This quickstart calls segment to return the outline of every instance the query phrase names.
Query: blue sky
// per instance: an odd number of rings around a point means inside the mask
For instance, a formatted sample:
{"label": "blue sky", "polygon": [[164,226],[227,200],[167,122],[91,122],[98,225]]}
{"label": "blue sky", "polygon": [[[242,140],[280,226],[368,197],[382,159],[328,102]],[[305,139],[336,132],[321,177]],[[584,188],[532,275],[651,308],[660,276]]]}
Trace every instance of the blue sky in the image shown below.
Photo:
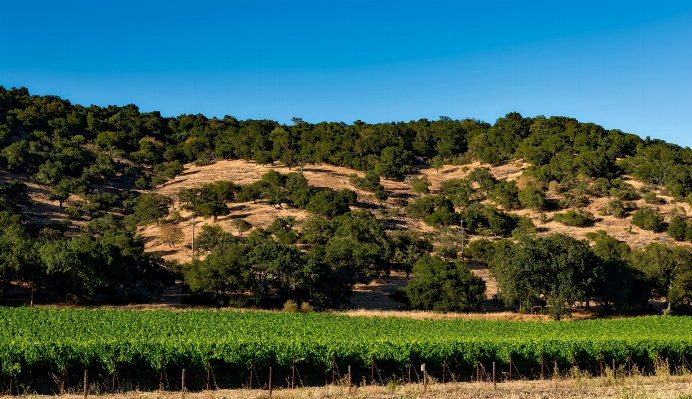
{"label": "blue sky", "polygon": [[692,147],[692,126],[687,119],[692,110],[692,2],[680,1],[547,1],[541,2],[327,1],[224,1],[0,1],[0,86],[26,86],[34,94],[55,94],[82,105],[137,104],[142,111],[160,110],[165,117],[194,112],[212,116],[231,115],[241,119],[266,118],[289,124],[293,116],[309,121],[380,122],[438,118],[443,115],[458,119],[470,117],[491,122],[513,110],[527,116],[560,115]]}

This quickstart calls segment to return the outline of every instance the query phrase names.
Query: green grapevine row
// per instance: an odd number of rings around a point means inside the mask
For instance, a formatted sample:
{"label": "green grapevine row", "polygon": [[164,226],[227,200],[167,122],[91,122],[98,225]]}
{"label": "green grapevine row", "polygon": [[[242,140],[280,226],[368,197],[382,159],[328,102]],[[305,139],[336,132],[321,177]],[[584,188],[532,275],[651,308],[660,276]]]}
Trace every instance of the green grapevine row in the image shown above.
{"label": "green grapevine row", "polygon": [[570,364],[573,356],[578,362],[597,363],[601,352],[605,358],[624,363],[630,355],[634,362],[649,365],[658,354],[678,359],[684,354],[692,354],[692,317],[658,317],[550,322],[435,320],[416,320],[401,318],[353,317],[322,314],[303,314],[221,311],[184,311],[74,310],[12,308],[0,308],[0,357],[2,375],[43,371],[57,372],[65,367],[112,372],[123,365],[132,368],[158,370],[168,367],[204,368],[211,364],[224,364],[242,368],[273,366],[290,367],[293,360],[317,370],[329,370],[333,357],[358,367],[367,367],[373,358],[381,365],[403,369],[411,363],[441,364],[445,360],[450,364],[474,366],[479,361],[539,362],[542,355],[563,365]]}

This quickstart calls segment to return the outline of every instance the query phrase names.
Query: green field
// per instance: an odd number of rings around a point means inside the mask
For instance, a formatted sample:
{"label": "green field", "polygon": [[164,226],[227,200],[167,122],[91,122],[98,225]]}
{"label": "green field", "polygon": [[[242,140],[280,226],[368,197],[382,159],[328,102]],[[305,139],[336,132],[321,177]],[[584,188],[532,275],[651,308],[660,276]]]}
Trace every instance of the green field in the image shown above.
{"label": "green field", "polygon": [[650,364],[657,355],[679,360],[683,354],[692,355],[692,317],[660,317],[550,322],[465,320],[418,320],[399,318],[355,317],[331,315],[219,311],[184,311],[74,310],[2,308],[0,312],[0,357],[3,375],[8,375],[12,366],[15,375],[68,368],[99,370],[106,373],[124,366],[140,370],[158,370],[168,367],[203,369],[209,364],[231,366],[246,370],[252,367],[290,367],[295,356],[297,363],[315,370],[329,370],[333,357],[340,363],[367,368],[373,358],[382,367],[406,369],[410,363],[438,365],[445,361],[451,365],[475,367],[476,362],[507,362],[511,357],[513,361],[536,364],[543,356],[562,365],[570,365],[573,355],[578,362],[595,364],[602,352],[604,359],[614,359],[619,363],[626,362],[629,354],[635,363]]}

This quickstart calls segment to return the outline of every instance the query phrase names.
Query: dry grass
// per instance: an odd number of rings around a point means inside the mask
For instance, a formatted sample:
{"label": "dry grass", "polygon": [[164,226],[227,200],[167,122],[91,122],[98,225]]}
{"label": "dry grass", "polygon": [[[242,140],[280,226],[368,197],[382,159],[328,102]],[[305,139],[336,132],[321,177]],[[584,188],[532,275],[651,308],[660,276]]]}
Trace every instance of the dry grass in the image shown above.
{"label": "dry grass", "polygon": [[[282,389],[273,390],[271,397],[279,399],[331,399],[354,398],[403,399],[475,398],[493,399],[498,398],[528,398],[555,399],[588,398],[657,399],[683,399],[692,397],[692,378],[689,373],[684,375],[661,377],[643,377],[639,376],[619,379],[599,378],[564,379],[540,381],[517,381],[494,384],[487,382],[473,382],[438,384],[433,382],[426,387],[421,384],[403,384],[391,383],[385,386],[354,386],[349,388],[347,384],[312,388]],[[140,392],[136,391],[120,394],[109,394],[97,395],[102,398],[123,399],[135,398],[148,399],[168,399],[172,398],[191,399],[238,399],[242,398],[255,399],[265,399],[270,397],[267,390],[256,390],[238,389],[236,390],[219,390],[190,393],[172,392]],[[75,399],[84,397],[80,394],[62,395],[66,399]],[[41,395],[28,395],[26,397],[41,397]]]}
{"label": "dry grass", "polygon": [[[154,191],[174,198],[180,189],[200,186],[218,180],[229,180],[239,184],[248,184],[258,180],[263,174],[272,169],[282,173],[294,171],[280,165],[262,166],[240,160],[221,161],[205,166],[186,165],[182,174]],[[672,243],[672,239],[665,233],[657,233],[633,227],[630,232],[630,218],[618,219],[611,216],[598,217],[592,226],[577,228],[562,225],[552,220],[555,211],[546,212],[549,221],[542,225],[540,221],[540,212],[524,210],[514,212],[529,216],[538,228],[538,235],[542,236],[555,233],[563,233],[582,240],[588,232],[601,230],[637,249],[653,242]],[[390,194],[390,199],[381,205],[372,194],[355,188],[347,182],[350,173],[364,174],[347,168],[323,164],[304,167],[304,174],[311,186],[335,190],[350,189],[357,192],[359,205],[372,210],[380,206],[392,209],[396,197],[412,199],[417,197],[403,181],[382,179],[382,184]],[[220,217],[216,223],[227,231],[239,235],[231,226],[232,219],[243,218],[256,227],[267,228],[276,217],[292,217],[300,221],[309,216],[304,210],[290,207],[276,208],[260,201],[256,203],[230,203],[231,212],[228,216]],[[177,223],[184,231],[183,243],[174,246],[159,243],[160,226],[152,225],[142,228],[137,232],[144,238],[146,251],[159,253],[164,259],[186,262],[192,258],[189,246],[192,236],[190,213],[179,209],[182,220]],[[406,283],[397,275],[380,283],[355,286],[354,308],[389,310],[400,310],[400,304],[389,299],[389,293]],[[29,193],[36,203],[34,207],[24,209],[30,222],[43,223],[66,218],[56,203],[48,200],[48,190],[30,181],[25,177],[0,171],[0,182],[18,178],[29,185]],[[485,166],[477,163],[461,166],[446,165],[438,171],[429,167],[416,168],[413,173],[426,175],[431,183],[431,193],[438,194],[441,181],[465,177],[475,168]],[[433,233],[435,229],[418,220],[407,217],[401,210],[397,216],[383,216],[375,212],[376,216],[423,235]],[[514,162],[490,168],[496,179],[517,180],[528,165]],[[489,300],[497,293],[496,283],[485,266],[470,262],[471,271],[484,280],[487,287],[486,295]],[[676,203],[674,199],[655,191],[666,203],[658,206],[662,215],[668,215],[673,208],[680,207],[692,216],[692,208],[687,203]],[[165,297],[156,301],[177,307],[182,306],[178,287],[171,287]],[[610,198],[593,198],[586,209],[596,215]],[[213,220],[197,217],[194,222],[198,233],[204,224],[213,224]],[[640,188],[642,183],[625,176],[625,180],[636,188]],[[635,201],[639,207],[648,205],[641,199]],[[76,221],[75,225],[82,225],[85,221]],[[682,246],[690,243],[675,243]],[[480,238],[472,235],[471,240]],[[552,200],[559,199],[553,195]]]}

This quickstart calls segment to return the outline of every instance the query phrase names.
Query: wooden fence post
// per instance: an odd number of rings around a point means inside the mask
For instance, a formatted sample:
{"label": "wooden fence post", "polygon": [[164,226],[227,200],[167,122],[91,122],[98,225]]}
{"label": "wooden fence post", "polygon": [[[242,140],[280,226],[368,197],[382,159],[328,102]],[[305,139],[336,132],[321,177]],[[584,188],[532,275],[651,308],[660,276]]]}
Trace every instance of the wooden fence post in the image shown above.
{"label": "wooden fence post", "polygon": [[371,358],[371,385],[374,385],[374,358]]}
{"label": "wooden fence post", "polygon": [[351,391],[352,380],[351,377],[352,377],[351,372],[351,365],[348,365],[348,382],[349,394]]}
{"label": "wooden fence post", "polygon": [[424,391],[425,392],[427,392],[427,374],[426,365],[424,362],[421,366],[421,370],[423,373]]}
{"label": "wooden fence post", "polygon": [[545,372],[544,368],[545,364],[544,359],[544,355],[545,354],[541,353],[541,380],[543,380],[545,375],[544,370]]}
{"label": "wooden fence post", "polygon": [[509,380],[511,383],[512,379],[512,359],[510,355],[509,362]]}
{"label": "wooden fence post", "polygon": [[600,352],[599,355],[599,377],[602,377],[603,375],[603,365],[602,352]]}
{"label": "wooden fence post", "polygon": [[249,388],[251,391],[252,389],[252,385],[253,371],[253,367],[251,367],[250,371]]}
{"label": "wooden fence post", "polygon": [[84,372],[84,382],[83,393],[83,397],[86,399],[88,394],[88,370],[85,369]]}
{"label": "wooden fence post", "polygon": [[445,359],[443,361],[442,381],[443,385],[445,383],[446,365],[446,356]]}
{"label": "wooden fence post", "polygon": [[269,390],[269,395],[271,398],[272,392],[272,367],[270,367],[269,370],[269,382],[268,386]]}
{"label": "wooden fence post", "polygon": [[332,361],[332,385],[334,385],[335,381],[335,356],[333,356]]}
{"label": "wooden fence post", "polygon": [[493,386],[495,389],[496,385],[496,363],[497,362],[493,361],[492,366],[492,374]]}
{"label": "wooden fence post", "polygon": [[612,360],[613,377],[615,380],[616,376],[616,363],[614,357]]}
{"label": "wooden fence post", "polygon": [[292,364],[292,368],[291,385],[291,389],[294,389],[295,375],[295,355],[293,357]]}
{"label": "wooden fence post", "polygon": [[185,383],[186,371],[183,367],[182,371],[181,382],[181,391],[184,392],[185,392]]}

